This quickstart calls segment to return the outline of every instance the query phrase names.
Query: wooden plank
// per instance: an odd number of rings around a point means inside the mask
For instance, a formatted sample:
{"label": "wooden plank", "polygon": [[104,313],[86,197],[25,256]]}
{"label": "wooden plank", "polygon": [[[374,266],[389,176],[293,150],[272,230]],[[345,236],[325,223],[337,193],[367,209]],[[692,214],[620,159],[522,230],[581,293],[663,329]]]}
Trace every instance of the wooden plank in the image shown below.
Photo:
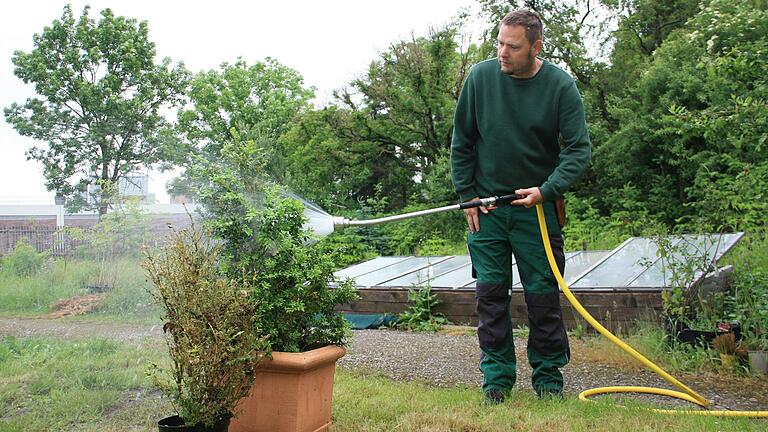
{"label": "wooden plank", "polygon": [[361,301],[374,302],[399,303],[407,303],[408,299],[407,292],[391,290],[393,291],[385,291],[364,289],[358,291]]}
{"label": "wooden plank", "polygon": [[[609,329],[630,327],[639,320],[661,320],[661,301],[659,293],[603,292],[597,293],[581,293],[576,296],[584,303],[584,307],[600,322]],[[363,289],[359,291],[361,299],[348,305],[341,305],[337,310],[364,313],[388,313],[397,314],[406,310],[409,306],[406,291],[400,290]],[[466,323],[477,326],[474,292],[470,291],[436,292],[441,303],[434,309],[455,323]],[[514,325],[527,325],[527,308],[522,293],[514,293],[511,302],[511,314]],[[584,319],[575,317],[575,312],[565,298],[561,295],[561,304],[565,326],[569,329],[584,323]]]}

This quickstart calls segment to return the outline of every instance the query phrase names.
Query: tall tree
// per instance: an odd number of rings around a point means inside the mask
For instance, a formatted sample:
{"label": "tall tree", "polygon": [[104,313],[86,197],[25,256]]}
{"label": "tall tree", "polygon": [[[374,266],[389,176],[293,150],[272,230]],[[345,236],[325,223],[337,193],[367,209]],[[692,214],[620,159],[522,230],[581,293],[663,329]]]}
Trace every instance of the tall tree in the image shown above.
{"label": "tall tree", "polygon": [[379,184],[379,193],[387,198],[391,209],[402,208],[418,188],[418,180],[428,173],[450,145],[454,109],[464,79],[471,65],[480,59],[477,46],[461,47],[457,44],[459,23],[453,23],[439,29],[431,29],[425,37],[412,37],[394,43],[369,66],[366,75],[353,81],[350,86],[336,93],[338,103],[349,116],[336,129],[338,136],[348,143],[369,143],[372,151],[366,159],[373,182],[371,193]]}
{"label": "tall tree", "polygon": [[698,12],[700,0],[619,0],[608,3],[608,7],[618,20],[617,28],[613,34],[613,47],[610,57],[611,69],[604,80],[609,92],[613,95],[619,97],[632,85],[637,81],[652,59],[653,54],[673,31],[684,26],[686,22]]}
{"label": "tall tree", "polygon": [[[144,167],[150,167],[169,158],[166,129],[168,123],[159,113],[162,106],[173,106],[181,101],[189,74],[180,63],[171,69],[171,59],[155,64],[156,46],[149,40],[147,22],[114,15],[110,9],[103,10],[99,22],[89,18],[89,8],[85,7],[79,19],[73,17],[71,7],[66,5],[60,20],[55,20],[39,34],[34,34],[34,49],[30,52],[16,51],[12,60],[15,66],[14,74],[25,82],[34,84],[38,97],[29,98],[22,106],[16,102],[4,110],[6,119],[20,134],[46,142],[48,147],[34,146],[27,152],[27,159],[43,163],[46,188],[69,198],[68,209],[98,209],[101,215],[107,211],[110,191],[114,191],[119,179]],[[96,192],[89,197],[85,196],[88,191]]]}
{"label": "tall tree", "polygon": [[266,168],[272,175],[281,178],[283,151],[277,147],[277,138],[287,130],[297,114],[309,107],[309,102],[314,96],[314,89],[305,87],[301,74],[271,58],[267,58],[250,66],[240,58],[233,64],[223,63],[219,70],[201,71],[191,80],[189,95],[192,107],[188,109],[181,109],[178,114],[178,128],[193,151],[198,151],[211,157],[217,157],[224,143],[233,139],[233,128],[247,134],[252,131],[262,137],[261,142],[272,146],[266,150],[270,160]]}

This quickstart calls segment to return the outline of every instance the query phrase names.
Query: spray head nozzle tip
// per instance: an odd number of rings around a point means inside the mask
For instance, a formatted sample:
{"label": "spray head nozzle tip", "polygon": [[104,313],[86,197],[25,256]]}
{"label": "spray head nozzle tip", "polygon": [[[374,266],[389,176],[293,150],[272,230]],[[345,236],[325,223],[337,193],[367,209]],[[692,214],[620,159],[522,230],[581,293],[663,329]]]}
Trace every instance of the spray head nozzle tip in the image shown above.
{"label": "spray head nozzle tip", "polygon": [[345,228],[350,226],[350,221],[348,218],[340,217],[333,217],[333,225],[334,231],[338,231]]}

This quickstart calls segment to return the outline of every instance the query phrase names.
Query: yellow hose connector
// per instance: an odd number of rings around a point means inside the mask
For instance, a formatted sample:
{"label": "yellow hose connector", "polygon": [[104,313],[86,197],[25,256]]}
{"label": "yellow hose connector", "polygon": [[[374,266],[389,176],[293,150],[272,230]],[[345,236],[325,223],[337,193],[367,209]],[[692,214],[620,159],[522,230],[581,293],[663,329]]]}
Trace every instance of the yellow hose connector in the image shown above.
{"label": "yellow hose connector", "polygon": [[[590,396],[609,393],[622,393],[626,392],[656,394],[685,400],[704,408],[709,406],[708,400],[675,378],[613,334],[596,320],[580,303],[573,294],[564,280],[557,266],[551,247],[542,204],[537,204],[536,209],[543,242],[550,267],[562,291],[574,309],[597,331],[623,350],[683,392],[651,387],[625,386],[603,387],[585,390],[578,395],[580,400],[587,401]],[[669,414],[685,414],[732,417],[768,418],[768,411],[730,411],[696,410],[651,409],[655,412]]]}

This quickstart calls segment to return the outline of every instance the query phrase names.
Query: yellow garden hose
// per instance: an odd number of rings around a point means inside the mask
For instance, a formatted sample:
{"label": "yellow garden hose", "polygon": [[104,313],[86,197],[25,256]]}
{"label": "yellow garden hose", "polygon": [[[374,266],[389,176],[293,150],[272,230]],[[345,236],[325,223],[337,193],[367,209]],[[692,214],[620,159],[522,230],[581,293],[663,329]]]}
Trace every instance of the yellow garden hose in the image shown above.
{"label": "yellow garden hose", "polygon": [[[557,281],[564,294],[573,307],[590,325],[616,345],[683,392],[659,388],[632,386],[623,386],[603,387],[585,390],[579,394],[579,400],[588,401],[588,397],[599,394],[632,392],[633,393],[644,393],[668,396],[688,401],[704,408],[709,407],[709,401],[675,378],[617,337],[598,322],[578,301],[565,282],[557,266],[550,244],[543,208],[541,204],[537,204],[536,209],[543,242],[549,263]],[[686,414],[731,417],[768,418],[768,411],[730,411],[653,409],[651,411],[668,414]]]}

